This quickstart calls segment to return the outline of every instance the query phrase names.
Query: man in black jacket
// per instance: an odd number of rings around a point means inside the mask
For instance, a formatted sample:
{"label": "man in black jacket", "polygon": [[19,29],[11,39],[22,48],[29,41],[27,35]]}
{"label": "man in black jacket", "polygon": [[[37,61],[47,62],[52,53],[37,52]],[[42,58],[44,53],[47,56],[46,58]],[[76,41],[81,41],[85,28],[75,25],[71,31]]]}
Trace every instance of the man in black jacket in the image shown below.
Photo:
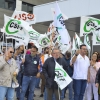
{"label": "man in black jacket", "polygon": [[25,57],[24,68],[24,73],[22,83],[22,88],[20,98],[20,100],[24,100],[25,94],[28,87],[29,85],[29,93],[28,100],[33,100],[34,93],[36,82],[36,78],[38,71],[38,67],[40,59],[37,55],[37,52],[38,50],[36,46],[32,46],[31,50],[31,54],[26,55]]}
{"label": "man in black jacket", "polygon": [[67,71],[67,64],[63,58],[60,58],[60,50],[56,48],[55,47],[52,51],[52,57],[47,59],[44,64],[43,67],[43,72],[46,79],[46,83],[47,93],[47,97],[48,99],[46,100],[52,100],[53,92],[55,95],[56,100],[59,100],[58,87],[57,83],[54,81],[55,75],[55,61],[59,63],[59,64],[63,66],[64,70]]}

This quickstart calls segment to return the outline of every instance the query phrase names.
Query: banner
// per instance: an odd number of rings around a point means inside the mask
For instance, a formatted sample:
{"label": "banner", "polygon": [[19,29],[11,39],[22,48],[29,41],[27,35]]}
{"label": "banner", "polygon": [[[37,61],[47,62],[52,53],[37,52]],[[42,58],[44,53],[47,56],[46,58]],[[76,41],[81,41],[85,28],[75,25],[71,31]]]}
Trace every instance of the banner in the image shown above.
{"label": "banner", "polygon": [[89,38],[87,33],[85,36],[84,34],[84,43],[89,51],[91,48]]}
{"label": "banner", "polygon": [[81,17],[81,22],[80,35],[81,36],[91,33],[95,34],[95,35],[100,37],[100,20],[92,17]]}
{"label": "banner", "polygon": [[93,45],[100,45],[100,37],[99,37],[94,34],[93,35]]}
{"label": "banner", "polygon": [[12,18],[5,15],[4,16],[4,23],[5,33],[7,36],[7,38],[11,38],[16,40],[21,41],[26,44],[27,44],[29,40],[29,35],[27,30],[26,32],[26,30],[23,26],[27,27],[28,29],[29,26],[27,22],[20,20],[16,20]]}
{"label": "banner", "polygon": [[36,20],[36,16],[34,14],[30,14],[26,12],[22,11],[17,11],[15,10],[12,16],[14,18],[18,20],[23,20],[27,22],[31,25],[31,24],[35,24]]}
{"label": "banner", "polygon": [[58,85],[58,86],[61,90],[65,88],[69,83],[70,85],[70,83],[72,80],[66,72],[62,67],[63,66],[59,65],[56,61],[55,72],[55,79],[54,79]]}

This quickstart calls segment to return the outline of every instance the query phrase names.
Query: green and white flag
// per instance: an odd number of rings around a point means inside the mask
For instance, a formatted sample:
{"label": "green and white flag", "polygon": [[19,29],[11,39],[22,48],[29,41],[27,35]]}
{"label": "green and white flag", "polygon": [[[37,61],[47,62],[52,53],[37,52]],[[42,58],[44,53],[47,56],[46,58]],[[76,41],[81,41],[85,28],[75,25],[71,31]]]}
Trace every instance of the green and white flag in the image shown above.
{"label": "green and white flag", "polygon": [[79,36],[75,33],[75,44],[76,50],[79,49],[80,45],[80,40]]}
{"label": "green and white flag", "polygon": [[[4,25],[5,33],[7,36],[7,38],[11,38],[16,40],[21,41],[26,44],[28,44],[29,38],[29,36],[28,31],[24,28],[27,27],[29,27],[29,24],[26,22],[22,20],[16,20],[12,18],[5,15],[4,16]],[[24,26],[25,26],[26,27],[24,27]]]}
{"label": "green and white flag", "polygon": [[80,36],[86,35],[87,34],[92,33],[99,37],[100,37],[100,19],[95,18],[91,17],[81,17],[81,24],[80,22],[81,26],[80,31]]}
{"label": "green and white flag", "polygon": [[41,47],[45,47],[50,46],[50,42],[51,43],[49,38],[48,38],[46,34],[41,34],[39,37],[38,41],[37,41]]}
{"label": "green and white flag", "polygon": [[36,31],[31,27],[27,28],[29,29],[25,29],[28,31],[29,37],[30,42],[31,41],[38,40],[40,36],[40,35],[41,34]]}
{"label": "green and white flag", "polygon": [[99,37],[94,34],[93,35],[93,45],[100,45],[100,37]]}
{"label": "green and white flag", "polygon": [[73,37],[73,39],[72,50],[77,50],[75,45],[75,41]]}
{"label": "green and white flag", "polygon": [[65,88],[69,83],[70,85],[70,83],[72,80],[66,72],[62,67],[63,66],[59,65],[56,61],[55,64],[56,62],[55,69],[55,79],[54,79],[58,85],[58,86],[61,90]]}
{"label": "green and white flag", "polygon": [[84,43],[89,51],[91,48],[89,38],[87,33],[85,36],[84,34]]}

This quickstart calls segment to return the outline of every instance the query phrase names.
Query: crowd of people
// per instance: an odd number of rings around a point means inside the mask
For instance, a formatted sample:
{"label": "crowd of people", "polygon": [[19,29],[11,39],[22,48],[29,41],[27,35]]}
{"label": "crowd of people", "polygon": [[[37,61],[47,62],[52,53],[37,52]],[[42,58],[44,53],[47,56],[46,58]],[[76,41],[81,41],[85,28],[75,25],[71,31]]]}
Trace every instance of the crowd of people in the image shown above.
{"label": "crowd of people", "polygon": [[[66,99],[66,92],[67,88],[69,90],[68,95],[69,93],[69,100],[99,100],[100,92],[100,86],[99,88],[100,80],[100,55],[98,52],[94,52],[89,58],[86,46],[85,44],[80,45],[80,49],[75,52],[74,56],[71,56],[71,53],[67,50],[65,54],[62,54],[59,48],[44,47],[42,53],[38,53],[38,48],[32,44],[28,44],[28,48],[25,52],[24,45],[25,44],[19,44],[15,49],[11,47],[3,47],[2,49],[2,53],[0,56],[0,100],[10,100],[14,100],[14,95],[16,92],[16,99],[19,100],[25,100],[25,98],[28,100],[34,100],[34,96],[37,96],[34,94],[35,88],[39,88],[41,90],[40,93],[40,98],[44,96],[44,100],[64,100],[65,97]],[[63,67],[63,68],[73,80],[69,85],[62,90],[61,91],[57,84],[54,80],[55,76],[55,62],[56,62]],[[39,87],[40,82],[41,80],[41,87]]]}

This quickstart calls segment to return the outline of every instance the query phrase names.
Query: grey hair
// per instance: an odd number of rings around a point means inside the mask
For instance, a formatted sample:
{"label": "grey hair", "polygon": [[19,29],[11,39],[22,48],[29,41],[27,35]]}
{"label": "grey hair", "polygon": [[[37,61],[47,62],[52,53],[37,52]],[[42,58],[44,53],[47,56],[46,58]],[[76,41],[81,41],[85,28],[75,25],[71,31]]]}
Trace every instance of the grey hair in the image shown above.
{"label": "grey hair", "polygon": [[52,51],[53,54],[54,50],[59,50],[59,52],[60,52],[59,48],[53,48]]}

